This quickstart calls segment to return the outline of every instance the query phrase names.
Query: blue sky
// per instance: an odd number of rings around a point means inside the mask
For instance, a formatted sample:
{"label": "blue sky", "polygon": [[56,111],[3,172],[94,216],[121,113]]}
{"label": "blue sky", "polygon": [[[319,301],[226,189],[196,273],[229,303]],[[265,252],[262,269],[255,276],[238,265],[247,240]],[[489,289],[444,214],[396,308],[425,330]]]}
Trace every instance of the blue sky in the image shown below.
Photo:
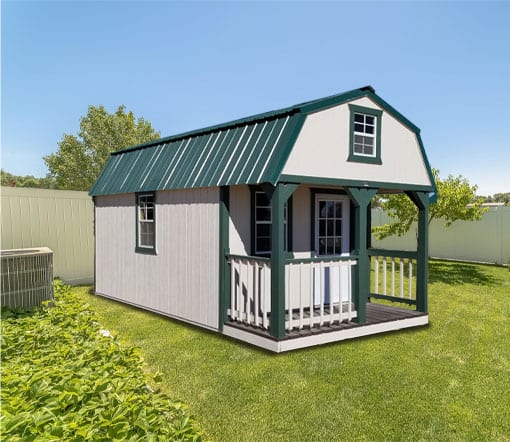
{"label": "blue sky", "polygon": [[441,176],[462,174],[479,187],[479,195],[510,191],[510,111],[510,2],[268,2],[231,2],[39,1],[35,2],[3,0],[2,5],[2,111],[1,116],[2,168],[14,174],[44,176],[47,171],[41,157],[57,150],[57,144],[64,133],[76,134],[88,106],[103,104],[111,112],[121,104],[148,120],[165,136],[302,102],[371,84],[379,94],[420,128],[430,163],[441,171]]}

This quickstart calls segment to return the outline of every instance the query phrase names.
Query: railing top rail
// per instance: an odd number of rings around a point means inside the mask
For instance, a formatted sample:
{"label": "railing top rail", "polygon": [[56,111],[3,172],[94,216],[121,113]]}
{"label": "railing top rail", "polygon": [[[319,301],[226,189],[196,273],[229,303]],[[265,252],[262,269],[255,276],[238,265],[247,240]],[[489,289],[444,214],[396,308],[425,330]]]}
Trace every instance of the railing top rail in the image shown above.
{"label": "railing top rail", "polygon": [[270,263],[270,258],[260,257],[256,256],[242,255],[230,254],[226,255],[228,259],[245,260],[262,262],[268,264]]}
{"label": "railing top rail", "polygon": [[368,249],[368,256],[378,256],[391,257],[404,258],[417,259],[417,251],[390,250],[382,249],[376,249],[370,248],[372,249]]}
{"label": "railing top rail", "polygon": [[290,258],[285,260],[286,265],[287,264],[313,263],[328,262],[356,261],[358,259],[358,255],[351,255],[347,256],[334,256],[324,257],[302,258]]}

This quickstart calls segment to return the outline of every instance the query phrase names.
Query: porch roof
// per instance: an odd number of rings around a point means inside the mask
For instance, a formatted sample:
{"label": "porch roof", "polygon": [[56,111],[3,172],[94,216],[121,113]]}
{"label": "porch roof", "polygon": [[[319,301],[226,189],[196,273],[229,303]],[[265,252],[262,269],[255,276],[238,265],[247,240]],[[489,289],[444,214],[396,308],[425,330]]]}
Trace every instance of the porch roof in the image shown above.
{"label": "porch roof", "polygon": [[163,138],[139,145],[126,148],[113,153],[90,192],[91,196],[149,191],[266,183],[276,184],[280,179],[282,171],[307,115],[356,99],[366,96],[382,107],[419,136],[419,129],[402,115],[377,95],[371,85],[354,90],[278,110],[256,115],[226,123]]}

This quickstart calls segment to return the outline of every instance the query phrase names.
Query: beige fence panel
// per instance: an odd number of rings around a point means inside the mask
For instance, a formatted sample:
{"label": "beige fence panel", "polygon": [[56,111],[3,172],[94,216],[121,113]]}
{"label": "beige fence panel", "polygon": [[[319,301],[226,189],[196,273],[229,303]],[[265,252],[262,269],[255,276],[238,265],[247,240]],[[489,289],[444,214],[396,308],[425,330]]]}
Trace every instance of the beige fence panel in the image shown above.
{"label": "beige fence panel", "polygon": [[1,187],[1,249],[12,249],[48,247],[54,252],[53,261],[54,275],[60,277],[66,282],[72,284],[93,283],[94,271],[93,202],[86,192],[23,188]]}
{"label": "beige fence panel", "polygon": [[[433,257],[458,260],[502,264],[509,264],[510,256],[510,207],[492,208],[483,216],[482,220],[470,222],[466,221],[457,221],[448,228],[444,227],[444,222],[440,220],[433,220],[430,226],[429,255]],[[412,226],[409,232],[402,237],[394,236],[378,241],[373,238],[372,243],[373,247],[379,248],[401,250],[416,250],[416,227]],[[372,226],[381,225],[389,222],[389,217],[380,209],[373,209],[372,214]]]}

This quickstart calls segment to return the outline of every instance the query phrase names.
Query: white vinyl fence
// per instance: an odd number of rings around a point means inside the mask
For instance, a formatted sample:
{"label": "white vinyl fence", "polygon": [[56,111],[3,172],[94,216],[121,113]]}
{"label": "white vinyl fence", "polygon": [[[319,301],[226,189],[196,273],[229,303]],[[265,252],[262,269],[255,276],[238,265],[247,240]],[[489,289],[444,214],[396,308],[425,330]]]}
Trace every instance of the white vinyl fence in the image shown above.
{"label": "white vinyl fence", "polygon": [[94,274],[93,202],[86,192],[25,188],[1,187],[1,250],[14,249],[49,247],[53,252],[53,274],[63,279],[66,283],[73,284],[93,283]]}
{"label": "white vinyl fence", "polygon": [[[482,262],[508,265],[510,258],[510,207],[497,207],[489,210],[480,221],[457,221],[449,227],[444,227],[444,220],[433,220],[430,226],[429,235],[429,256],[439,258],[465,261]],[[416,250],[416,226],[413,226],[407,234],[402,237],[393,236],[380,241],[372,239],[372,247],[377,248],[397,250]],[[373,209],[372,214],[372,226],[381,225],[389,222],[389,217],[380,209]]]}

